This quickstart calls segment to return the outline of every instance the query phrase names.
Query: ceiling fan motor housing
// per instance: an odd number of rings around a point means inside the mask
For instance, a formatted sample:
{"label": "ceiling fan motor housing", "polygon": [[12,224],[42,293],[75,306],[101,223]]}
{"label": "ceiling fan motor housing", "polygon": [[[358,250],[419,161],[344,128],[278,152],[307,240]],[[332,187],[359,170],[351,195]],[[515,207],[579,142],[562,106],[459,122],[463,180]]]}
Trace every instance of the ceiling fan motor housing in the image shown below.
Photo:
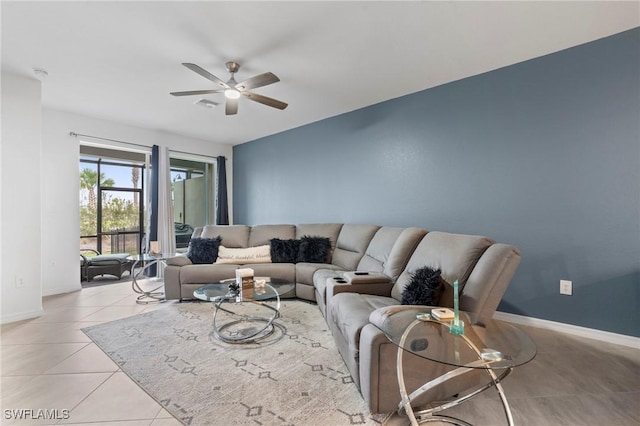
{"label": "ceiling fan motor housing", "polygon": [[225,63],[226,68],[228,72],[232,73],[232,74],[237,72],[239,70],[240,66],[238,63],[231,61]]}

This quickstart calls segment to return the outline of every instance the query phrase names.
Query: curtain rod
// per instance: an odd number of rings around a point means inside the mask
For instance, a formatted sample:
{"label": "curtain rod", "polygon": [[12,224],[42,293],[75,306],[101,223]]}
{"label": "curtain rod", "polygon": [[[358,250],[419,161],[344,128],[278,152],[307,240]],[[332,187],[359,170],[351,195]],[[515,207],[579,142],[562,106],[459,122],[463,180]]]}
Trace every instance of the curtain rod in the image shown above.
{"label": "curtain rod", "polygon": [[121,143],[129,145],[136,146],[144,148],[149,149],[152,147],[144,145],[129,142],[106,138],[102,137],[95,136],[83,134],[79,134],[72,131],[72,132],[68,133],[73,137],[87,137],[100,140],[114,142]]}
{"label": "curtain rod", "polygon": [[[142,147],[148,149],[152,148],[152,147],[144,145],[128,142],[118,140],[83,134],[79,134],[72,131],[68,134],[73,137],[79,137],[79,136],[92,138],[95,139],[114,142],[126,144],[134,146]],[[180,151],[169,148],[169,151],[177,153],[185,154],[190,155],[202,155],[189,152]],[[228,157],[224,156],[226,160],[226,158]]]}
{"label": "curtain rod", "polygon": [[[194,156],[206,157],[213,158],[220,157],[218,156],[213,156],[205,154],[201,154],[190,152],[181,151],[169,148],[168,148],[170,152],[174,153],[183,154]],[[220,156],[225,158],[226,159],[228,158],[225,156],[220,155]]]}

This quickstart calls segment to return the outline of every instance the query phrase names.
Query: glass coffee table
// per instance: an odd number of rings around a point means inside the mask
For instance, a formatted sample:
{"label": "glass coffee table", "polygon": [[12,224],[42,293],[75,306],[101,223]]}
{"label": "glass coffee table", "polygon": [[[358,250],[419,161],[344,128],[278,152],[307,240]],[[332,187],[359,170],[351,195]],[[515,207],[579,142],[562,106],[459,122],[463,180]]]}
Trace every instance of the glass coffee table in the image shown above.
{"label": "glass coffee table", "polygon": [[[431,316],[431,309],[427,308],[406,309],[402,314],[407,316],[406,326],[395,327],[385,332],[388,339],[398,346],[397,359],[397,374],[401,397],[401,401],[398,407],[399,414],[407,414],[413,426],[423,422],[439,421],[464,426],[472,426],[465,421],[437,413],[460,404],[491,387],[495,387],[499,395],[509,426],[513,425],[513,417],[503,389],[500,382],[516,367],[531,361],[536,355],[536,344],[523,332],[514,326],[496,320],[484,320],[480,324],[472,314],[461,312],[460,319],[465,322],[463,335],[450,333],[450,321],[437,319]],[[452,400],[428,409],[414,412],[411,403],[426,392],[448,381],[480,369],[488,374],[488,381],[472,388]],[[403,356],[405,352],[439,363],[455,367],[442,375],[429,381],[409,394],[405,385],[403,366]]]}
{"label": "glass coffee table", "polygon": [[281,279],[265,277],[255,277],[255,280],[265,280],[265,287],[254,287],[251,297],[241,297],[241,291],[234,289],[235,279],[230,279],[202,286],[194,291],[194,297],[200,300],[212,302],[214,308],[213,321],[213,330],[217,338],[226,343],[252,343],[271,335],[274,330],[274,321],[280,316],[280,295],[293,291],[295,284]]}

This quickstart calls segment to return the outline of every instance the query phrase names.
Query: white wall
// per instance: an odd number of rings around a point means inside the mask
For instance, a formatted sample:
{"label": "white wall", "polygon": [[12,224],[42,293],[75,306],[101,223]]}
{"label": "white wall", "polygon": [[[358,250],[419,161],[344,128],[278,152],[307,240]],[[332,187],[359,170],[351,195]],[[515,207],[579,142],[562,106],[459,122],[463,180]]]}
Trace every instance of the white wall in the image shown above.
{"label": "white wall", "polygon": [[46,177],[42,174],[41,128],[41,84],[38,80],[2,73],[1,151],[0,164],[0,191],[2,198],[1,210],[0,257],[0,277],[1,303],[0,322],[10,322],[39,316],[42,312],[41,245],[42,180]]}
{"label": "white wall", "polygon": [[43,160],[42,164],[43,180],[42,206],[43,224],[41,239],[42,244],[43,296],[80,290],[79,253],[79,211],[78,204],[79,180],[78,176],[79,148],[77,142],[69,136],[64,123],[57,114],[49,110],[43,109],[43,143],[42,148]]}
{"label": "white wall", "polygon": [[229,186],[229,206],[233,205],[232,194],[232,146],[107,121],[61,111],[41,108],[41,82],[34,79],[2,73],[2,142],[0,146],[0,277],[1,302],[0,324],[35,317],[42,315],[42,296],[80,290],[79,257],[79,187],[78,168],[80,139],[70,136],[70,132],[85,134],[144,145],[150,147],[155,144],[174,150],[213,157],[223,155],[227,157],[227,179]]}
{"label": "white wall", "polygon": [[[150,147],[155,144],[174,150],[213,157],[223,155],[227,157],[227,179],[229,184],[230,206],[232,190],[232,146],[220,144],[122,124],[61,111],[44,108],[43,113],[43,174],[49,178],[44,179],[43,190],[43,213],[45,225],[42,230],[42,243],[43,295],[48,295],[80,290],[79,261],[79,174],[79,145],[81,138],[70,136],[70,132],[95,136],[142,145]],[[117,143],[103,142],[117,147]]]}

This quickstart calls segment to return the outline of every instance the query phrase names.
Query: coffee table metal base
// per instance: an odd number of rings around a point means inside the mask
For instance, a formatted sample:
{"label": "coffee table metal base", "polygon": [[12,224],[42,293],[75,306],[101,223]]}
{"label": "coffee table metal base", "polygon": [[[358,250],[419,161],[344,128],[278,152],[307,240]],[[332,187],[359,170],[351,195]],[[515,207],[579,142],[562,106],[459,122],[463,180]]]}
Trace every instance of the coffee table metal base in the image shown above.
{"label": "coffee table metal base", "polygon": [[226,343],[239,344],[254,343],[273,335],[280,326],[273,322],[280,317],[280,294],[286,294],[295,288],[295,284],[280,279],[268,277],[255,277],[261,281],[265,284],[243,291],[235,283],[236,279],[228,279],[205,285],[196,289],[193,294],[196,299],[211,302],[214,310],[213,317],[213,332],[217,339]]}
{"label": "coffee table metal base", "polygon": [[[244,303],[249,303],[257,305],[270,311],[271,315],[267,317],[260,317],[243,314],[221,306],[226,301],[222,300],[218,302],[214,302],[213,331],[217,338],[227,343],[251,343],[269,336],[273,333],[274,329],[273,323],[279,316],[279,310],[266,303],[258,301],[249,301],[234,303],[234,306],[240,305]],[[238,318],[222,323],[218,323],[218,313],[221,311],[227,313],[233,318]]]}

